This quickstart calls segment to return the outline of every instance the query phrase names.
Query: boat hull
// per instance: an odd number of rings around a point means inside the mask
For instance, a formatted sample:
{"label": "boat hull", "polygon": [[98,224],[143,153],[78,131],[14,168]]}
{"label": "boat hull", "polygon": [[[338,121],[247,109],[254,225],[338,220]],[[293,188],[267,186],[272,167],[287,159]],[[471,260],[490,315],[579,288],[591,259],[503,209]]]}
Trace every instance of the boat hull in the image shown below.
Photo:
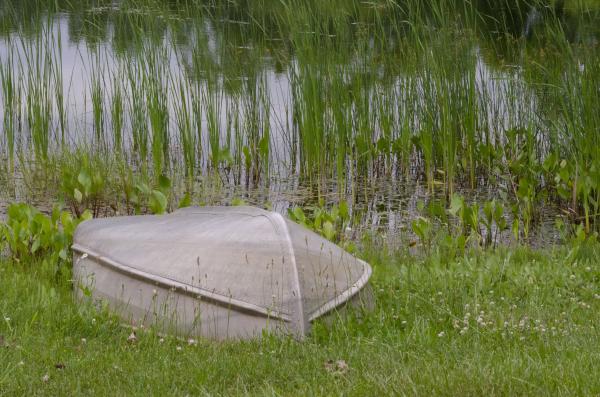
{"label": "boat hull", "polygon": [[[302,339],[309,331],[311,321],[339,312],[350,306],[372,307],[371,289],[365,287],[371,272],[367,264],[351,256],[353,269],[346,266],[347,254],[338,248],[328,249],[325,260],[315,259],[315,254],[323,250],[323,240],[319,249],[302,248],[315,234],[300,228],[288,233],[288,226],[280,215],[252,208],[229,210],[207,208],[159,217],[149,216],[113,218],[87,221],[81,224],[75,235],[73,250],[74,275],[77,299],[104,302],[128,324],[134,326],[155,327],[158,331],[188,337],[205,337],[213,339],[245,339],[258,337],[265,333],[286,334]],[[254,244],[235,236],[245,225],[260,230],[258,243]],[[210,242],[229,238],[227,248],[217,247],[200,237],[208,221],[211,227]],[[174,241],[148,244],[154,229],[158,235],[170,234]],[[188,228],[176,239],[172,226],[181,224]],[[242,271],[231,273],[242,261]],[[290,235],[303,241],[296,245]],[[343,253],[337,256],[332,254],[333,249]],[[334,269],[341,271],[335,280]],[[236,231],[226,229],[233,223]],[[222,278],[224,274],[227,282],[219,284]],[[350,277],[349,282],[341,282],[345,277]],[[270,227],[276,232],[269,236]]]}
{"label": "boat hull", "polygon": [[76,251],[74,255],[74,262],[79,264],[75,267],[74,277],[77,281],[76,294],[79,300],[90,299],[99,304],[107,304],[112,311],[121,317],[125,324],[136,327],[154,327],[160,332],[187,337],[203,337],[220,340],[227,339],[247,339],[259,336],[264,332],[287,334],[291,332],[289,322],[260,312],[215,300],[197,293],[190,287],[170,285],[158,282],[151,277],[128,272],[107,264],[96,257]]}

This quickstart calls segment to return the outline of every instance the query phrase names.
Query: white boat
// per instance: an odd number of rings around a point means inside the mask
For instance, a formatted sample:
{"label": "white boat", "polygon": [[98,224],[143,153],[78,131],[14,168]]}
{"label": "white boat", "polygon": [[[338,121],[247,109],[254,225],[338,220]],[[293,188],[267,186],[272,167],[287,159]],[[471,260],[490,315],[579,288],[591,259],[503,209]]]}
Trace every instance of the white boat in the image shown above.
{"label": "white boat", "polygon": [[301,338],[309,332],[311,322],[349,304],[370,302],[370,289],[366,288],[371,272],[370,266],[331,242],[275,213],[252,207],[190,207],[165,215],[128,216],[88,220],[80,224],[75,232],[73,248],[73,266],[77,297],[104,301],[132,326],[158,326],[161,331],[186,336],[200,336],[219,339],[256,337],[265,332],[285,333]]}

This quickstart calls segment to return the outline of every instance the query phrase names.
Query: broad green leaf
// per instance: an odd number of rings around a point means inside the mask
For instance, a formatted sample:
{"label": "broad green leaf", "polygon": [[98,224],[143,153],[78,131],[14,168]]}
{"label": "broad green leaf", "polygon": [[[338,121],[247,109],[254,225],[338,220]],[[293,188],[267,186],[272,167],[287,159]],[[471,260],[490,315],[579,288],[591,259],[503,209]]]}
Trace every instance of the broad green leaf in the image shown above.
{"label": "broad green leaf", "polygon": [[39,237],[37,237],[34,241],[31,247],[31,252],[33,255],[37,251],[40,246],[40,242],[41,242]]}
{"label": "broad green leaf", "polygon": [[75,187],[73,194],[74,197],[77,202],[77,203],[81,203],[83,198],[83,196],[80,190],[76,188]]}
{"label": "broad green leaf", "polygon": [[464,199],[460,196],[456,194],[455,194],[453,195],[452,196],[449,211],[453,216],[458,216],[456,215],[460,212],[464,205]]}
{"label": "broad green leaf", "polygon": [[328,221],[326,221],[323,225],[323,233],[325,237],[329,240],[333,240],[333,239],[335,236],[335,230],[332,223]]}
{"label": "broad green leaf", "polygon": [[80,221],[83,221],[88,220],[93,218],[93,215],[91,211],[86,209],[83,213],[80,218]]}
{"label": "broad green leaf", "polygon": [[83,188],[86,195],[88,195],[90,192],[92,181],[88,173],[83,169],[82,169],[79,174],[77,179],[80,184]]}
{"label": "broad green leaf", "polygon": [[169,178],[164,175],[160,175],[158,180],[159,184],[159,189],[164,193],[168,193],[171,188],[171,182]]}
{"label": "broad green leaf", "polygon": [[165,213],[167,206],[167,199],[165,195],[161,191],[157,190],[153,190],[150,199],[150,205],[151,209],[154,214],[161,214]]}
{"label": "broad green leaf", "polygon": [[147,184],[143,182],[140,182],[136,184],[135,187],[141,194],[145,195],[149,195],[151,194],[151,190]]}
{"label": "broad green leaf", "polygon": [[519,221],[516,219],[515,219],[512,224],[512,232],[515,239],[518,240],[519,238]]}
{"label": "broad green leaf", "polygon": [[295,218],[295,220],[304,224],[306,220],[306,218],[303,211],[300,207],[295,207],[293,210],[293,214]]}
{"label": "broad green leaf", "polygon": [[191,195],[188,193],[186,193],[179,202],[178,207],[178,208],[182,208],[189,207],[191,204]]}

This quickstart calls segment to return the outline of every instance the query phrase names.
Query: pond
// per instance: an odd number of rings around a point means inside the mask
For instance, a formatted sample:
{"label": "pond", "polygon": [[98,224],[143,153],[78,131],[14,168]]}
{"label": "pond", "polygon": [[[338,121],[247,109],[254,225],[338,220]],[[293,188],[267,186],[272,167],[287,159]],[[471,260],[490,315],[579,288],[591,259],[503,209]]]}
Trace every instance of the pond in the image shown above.
{"label": "pond", "polygon": [[428,204],[439,202],[446,208],[456,194],[478,203],[494,199],[502,203],[508,221],[520,223],[530,244],[545,244],[556,241],[560,234],[554,226],[557,215],[595,229],[600,181],[600,57],[600,5],[594,1],[427,1],[235,2],[217,3],[197,0],[55,1],[27,0],[0,4],[1,155],[0,178],[0,212],[13,200],[33,202],[46,209],[58,200],[75,206],[83,200],[74,191],[83,169],[101,179],[99,191],[84,191],[79,194],[105,209],[100,214],[130,213],[130,194],[142,180],[151,188],[163,174],[174,184],[169,198],[173,206],[187,193],[193,203],[227,205],[237,200],[283,212],[295,206],[329,206],[344,200],[351,208],[353,239],[368,231],[383,233],[390,242],[403,244],[415,238],[410,222],[427,213]]}

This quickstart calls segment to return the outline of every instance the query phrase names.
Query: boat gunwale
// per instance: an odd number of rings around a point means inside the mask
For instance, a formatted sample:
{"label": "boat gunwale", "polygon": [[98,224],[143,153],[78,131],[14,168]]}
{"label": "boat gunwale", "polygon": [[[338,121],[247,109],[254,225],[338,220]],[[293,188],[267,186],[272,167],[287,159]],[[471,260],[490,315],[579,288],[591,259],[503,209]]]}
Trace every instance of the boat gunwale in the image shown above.
{"label": "boat gunwale", "polygon": [[353,256],[357,261],[363,265],[363,273],[359,279],[352,285],[335,297],[318,308],[309,315],[308,321],[311,322],[322,316],[327,314],[344,304],[346,304],[366,286],[372,274],[372,269],[368,263],[360,259]]}
{"label": "boat gunwale", "polygon": [[87,254],[87,257],[94,259],[99,264],[126,275],[142,281],[152,281],[156,286],[165,287],[170,290],[175,289],[175,291],[194,298],[200,297],[205,298],[209,301],[223,307],[241,309],[237,311],[261,315],[265,317],[278,319],[290,323],[293,319],[288,315],[274,310],[270,310],[260,306],[231,297],[229,297],[165,277],[142,271],[133,267],[122,264],[115,261],[110,258],[100,254],[76,243],[71,246],[72,250],[81,254]]}

